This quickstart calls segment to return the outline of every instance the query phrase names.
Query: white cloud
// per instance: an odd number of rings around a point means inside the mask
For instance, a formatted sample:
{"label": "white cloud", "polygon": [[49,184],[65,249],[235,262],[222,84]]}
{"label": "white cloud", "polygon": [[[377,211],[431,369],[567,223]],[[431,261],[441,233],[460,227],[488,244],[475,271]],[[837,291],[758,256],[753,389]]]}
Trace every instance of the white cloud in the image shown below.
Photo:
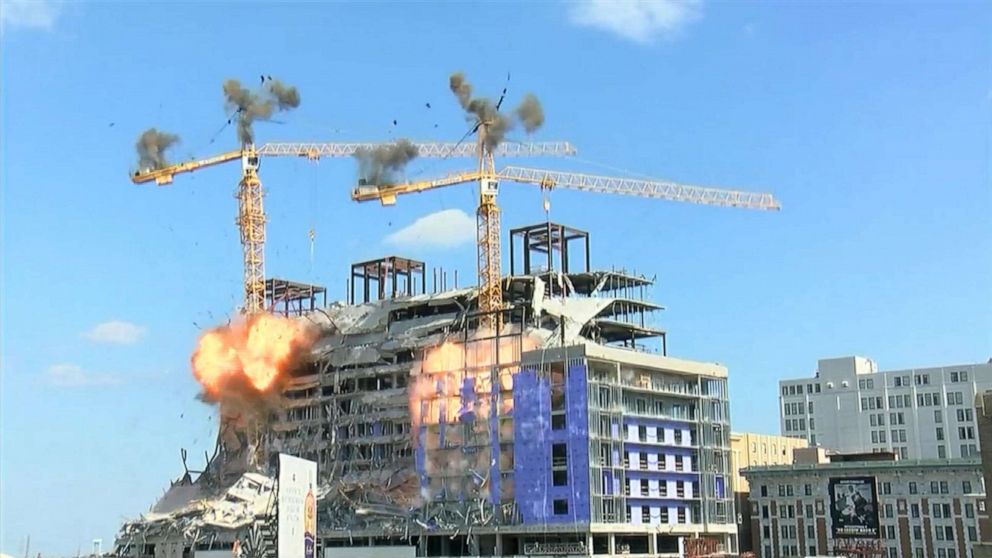
{"label": "white cloud", "polygon": [[136,343],[146,332],[146,328],[141,326],[123,321],[113,320],[99,324],[89,331],[83,334],[83,336],[93,342],[126,345]]}
{"label": "white cloud", "polygon": [[569,19],[576,25],[596,28],[607,31],[634,42],[645,44],[652,43],[657,37],[670,38],[677,38],[687,25],[701,17],[702,7],[702,0],[580,0],[569,4]]}
{"label": "white cloud", "polygon": [[62,9],[62,4],[51,0],[3,0],[0,4],[0,22],[3,26],[31,28],[48,30],[53,27]]}
{"label": "white cloud", "polygon": [[84,371],[79,365],[63,363],[50,366],[45,372],[45,379],[52,385],[59,387],[82,387],[89,386],[110,385],[118,383],[118,379],[112,375],[104,374],[95,374]]}
{"label": "white cloud", "polygon": [[403,247],[436,248],[452,248],[472,242],[476,236],[476,221],[463,211],[458,209],[449,209],[437,212],[418,219],[410,225],[395,232],[386,237],[385,243]]}

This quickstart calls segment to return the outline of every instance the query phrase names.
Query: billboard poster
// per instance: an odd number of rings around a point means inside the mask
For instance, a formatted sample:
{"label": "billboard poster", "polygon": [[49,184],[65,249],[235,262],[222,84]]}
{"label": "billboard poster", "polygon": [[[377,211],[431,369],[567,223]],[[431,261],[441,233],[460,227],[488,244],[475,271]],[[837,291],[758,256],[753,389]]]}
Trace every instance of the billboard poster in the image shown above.
{"label": "billboard poster", "polygon": [[283,558],[315,558],[316,514],[317,467],[315,462],[280,453],[279,460],[278,504],[278,557]]}
{"label": "billboard poster", "polygon": [[830,512],[832,523],[832,533],[834,538],[879,538],[879,520],[878,501],[876,489],[876,482],[874,477],[847,477],[843,478],[829,478],[828,487],[830,499]]}

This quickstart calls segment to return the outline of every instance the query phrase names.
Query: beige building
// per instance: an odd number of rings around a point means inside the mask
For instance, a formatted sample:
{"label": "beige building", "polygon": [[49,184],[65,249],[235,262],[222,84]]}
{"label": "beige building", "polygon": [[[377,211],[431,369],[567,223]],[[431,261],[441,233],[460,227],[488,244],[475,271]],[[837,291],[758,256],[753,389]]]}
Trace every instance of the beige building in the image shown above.
{"label": "beige building", "polygon": [[735,481],[734,488],[735,492],[749,492],[748,481],[740,474],[741,470],[752,467],[759,467],[773,465],[792,465],[793,449],[809,447],[806,439],[751,433],[731,433],[732,468],[735,472]]}
{"label": "beige building", "polygon": [[740,552],[754,551],[751,540],[751,507],[749,503],[749,487],[747,479],[741,474],[742,470],[753,467],[762,467],[776,465],[791,465],[793,461],[793,449],[808,448],[808,443],[805,439],[753,433],[730,433],[733,477],[738,527],[738,542]]}

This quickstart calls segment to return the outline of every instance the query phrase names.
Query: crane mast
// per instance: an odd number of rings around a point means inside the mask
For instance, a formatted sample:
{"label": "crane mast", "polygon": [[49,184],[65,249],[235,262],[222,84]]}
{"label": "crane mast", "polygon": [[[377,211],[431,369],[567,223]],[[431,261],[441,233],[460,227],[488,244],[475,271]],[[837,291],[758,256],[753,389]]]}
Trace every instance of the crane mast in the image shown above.
{"label": "crane mast", "polygon": [[477,212],[477,261],[479,284],[478,306],[481,314],[480,323],[481,328],[494,330],[498,332],[502,324],[500,311],[503,306],[501,281],[500,210],[496,202],[499,185],[498,177],[496,173],[492,152],[485,147],[489,123],[481,123],[478,130],[479,181],[480,197]]}
{"label": "crane mast", "polygon": [[264,262],[265,226],[266,220],[263,204],[263,191],[261,182],[258,176],[259,157],[253,144],[246,144],[242,151],[242,177],[237,194],[239,204],[238,217],[236,221],[240,231],[244,263],[244,312],[249,315],[264,310],[265,292],[265,269]]}

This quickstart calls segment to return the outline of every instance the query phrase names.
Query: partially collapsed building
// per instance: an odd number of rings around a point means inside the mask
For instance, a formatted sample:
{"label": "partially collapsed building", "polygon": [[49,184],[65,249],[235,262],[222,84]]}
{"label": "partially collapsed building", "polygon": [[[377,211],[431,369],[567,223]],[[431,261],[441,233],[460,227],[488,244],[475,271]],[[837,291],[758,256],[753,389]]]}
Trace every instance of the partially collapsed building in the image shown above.
{"label": "partially collapsed building", "polygon": [[[503,281],[506,309],[499,314],[497,330],[480,329],[474,289],[427,288],[423,263],[395,257],[359,264],[353,269],[351,304],[316,305],[315,288],[286,282],[270,283],[270,303],[321,331],[306,364],[296,370],[264,432],[262,455],[293,454],[319,463],[317,550],[327,556],[678,555],[686,538],[707,537],[730,553],[735,550],[736,516],[731,485],[729,404],[726,367],[668,357],[665,332],[652,326],[651,314],[662,308],[647,299],[650,279],[623,271],[591,269],[589,234],[551,222],[511,231],[511,274]],[[118,553],[139,558],[184,558],[203,555],[230,556],[235,543],[243,556],[273,555],[274,485],[269,457],[253,470],[244,466],[246,453],[256,451],[236,432],[220,432],[217,456],[197,479],[187,472],[148,514],[124,526],[117,542]]]}

